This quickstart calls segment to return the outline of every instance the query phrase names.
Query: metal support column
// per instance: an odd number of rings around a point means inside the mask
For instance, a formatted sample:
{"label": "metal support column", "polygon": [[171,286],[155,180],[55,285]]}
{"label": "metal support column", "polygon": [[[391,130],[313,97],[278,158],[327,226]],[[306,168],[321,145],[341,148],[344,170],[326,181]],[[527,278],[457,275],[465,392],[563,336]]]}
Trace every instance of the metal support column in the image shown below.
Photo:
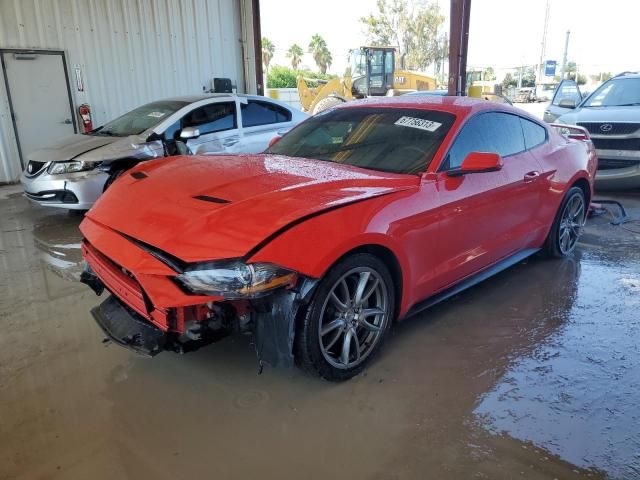
{"label": "metal support column", "polygon": [[449,66],[448,94],[460,96],[466,94],[466,71],[467,63],[468,43],[471,0],[451,0],[450,21],[450,35]]}

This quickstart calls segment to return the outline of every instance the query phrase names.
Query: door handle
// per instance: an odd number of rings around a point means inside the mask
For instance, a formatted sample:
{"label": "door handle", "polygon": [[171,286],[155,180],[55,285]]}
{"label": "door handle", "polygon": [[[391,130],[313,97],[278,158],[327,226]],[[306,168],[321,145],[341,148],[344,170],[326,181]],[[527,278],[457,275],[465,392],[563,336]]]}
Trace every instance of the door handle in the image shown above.
{"label": "door handle", "polygon": [[223,146],[228,147],[232,146],[238,143],[239,142],[239,138],[229,138],[222,141]]}
{"label": "door handle", "polygon": [[524,175],[524,182],[526,183],[530,183],[534,181],[538,178],[540,177],[540,172],[536,171],[532,171],[527,173]]}
{"label": "door handle", "polygon": [[70,119],[66,119],[63,121],[59,123],[64,124],[68,124],[66,125],[72,124],[72,120]]}
{"label": "door handle", "polygon": [[287,133],[291,129],[281,129],[283,130],[279,130],[275,133],[277,133],[277,135],[282,136]]}

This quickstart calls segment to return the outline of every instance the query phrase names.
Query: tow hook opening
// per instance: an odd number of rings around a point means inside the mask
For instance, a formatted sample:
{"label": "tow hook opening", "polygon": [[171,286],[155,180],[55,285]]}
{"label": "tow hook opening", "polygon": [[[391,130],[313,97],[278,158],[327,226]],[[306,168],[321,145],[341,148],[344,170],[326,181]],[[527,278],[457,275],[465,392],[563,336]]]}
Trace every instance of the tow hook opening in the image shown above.
{"label": "tow hook opening", "polygon": [[101,296],[104,291],[105,287],[103,283],[92,270],[90,266],[85,263],[84,268],[80,276],[80,282],[85,284],[91,288],[97,296]]}

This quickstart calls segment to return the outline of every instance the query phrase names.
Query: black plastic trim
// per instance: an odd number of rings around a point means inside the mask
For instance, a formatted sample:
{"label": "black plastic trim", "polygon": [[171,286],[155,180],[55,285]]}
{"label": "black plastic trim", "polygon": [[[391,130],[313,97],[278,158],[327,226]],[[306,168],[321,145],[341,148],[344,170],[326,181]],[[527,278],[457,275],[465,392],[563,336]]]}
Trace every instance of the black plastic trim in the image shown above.
{"label": "black plastic trim", "polygon": [[453,286],[439,293],[425,299],[413,305],[405,316],[405,318],[414,315],[461,292],[497,274],[522,261],[538,252],[540,248],[534,248],[521,251],[508,257]]}
{"label": "black plastic trim", "polygon": [[222,204],[231,203],[231,201],[217,197],[210,196],[206,195],[198,195],[191,198],[207,202],[216,203]]}

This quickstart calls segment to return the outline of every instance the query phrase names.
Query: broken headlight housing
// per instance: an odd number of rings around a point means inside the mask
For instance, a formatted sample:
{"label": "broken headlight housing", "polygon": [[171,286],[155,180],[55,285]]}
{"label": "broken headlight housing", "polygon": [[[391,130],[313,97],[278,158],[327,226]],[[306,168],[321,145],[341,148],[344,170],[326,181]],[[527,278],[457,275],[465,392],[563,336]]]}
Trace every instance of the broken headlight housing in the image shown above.
{"label": "broken headlight housing", "polygon": [[62,174],[79,172],[92,170],[99,166],[100,162],[74,161],[70,161],[66,162],[52,162],[48,169],[48,173],[53,175],[58,174]]}
{"label": "broken headlight housing", "polygon": [[186,270],[176,277],[176,281],[187,291],[194,294],[221,296],[227,299],[256,298],[264,295],[277,288],[293,285],[297,277],[296,273],[278,266],[267,263],[257,263],[247,264],[239,260],[229,260],[223,261],[202,263]]}

